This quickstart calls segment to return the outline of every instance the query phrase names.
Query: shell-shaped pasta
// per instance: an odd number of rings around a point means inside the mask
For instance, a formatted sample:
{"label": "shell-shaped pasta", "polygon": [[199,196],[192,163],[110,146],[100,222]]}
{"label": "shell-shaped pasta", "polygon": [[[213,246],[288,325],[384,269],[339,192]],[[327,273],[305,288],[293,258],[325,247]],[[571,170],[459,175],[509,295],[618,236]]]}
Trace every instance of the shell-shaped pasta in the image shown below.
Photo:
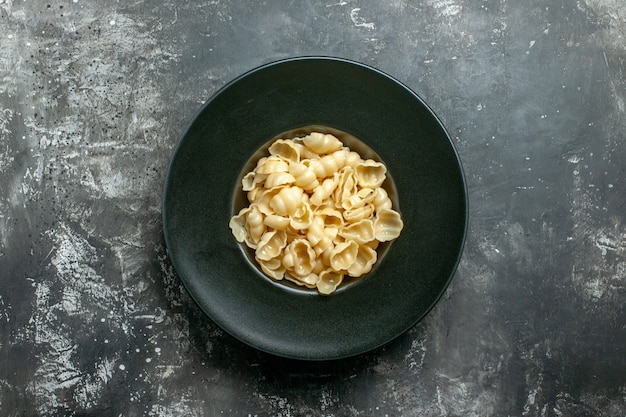
{"label": "shell-shaped pasta", "polygon": [[268,175],[264,183],[264,188],[273,188],[285,185],[293,184],[296,180],[294,176],[287,172],[276,172]]}
{"label": "shell-shaped pasta", "polygon": [[386,178],[386,174],[387,170],[385,165],[379,162],[369,159],[357,164],[355,168],[355,175],[360,187],[376,188],[381,186]]}
{"label": "shell-shaped pasta", "polygon": [[318,274],[314,273],[313,272],[305,276],[301,277],[288,273],[284,274],[286,279],[300,286],[304,286],[308,288],[315,288],[319,278]]}
{"label": "shell-shaped pasta", "polygon": [[354,263],[347,269],[348,274],[353,277],[359,277],[371,271],[372,268],[377,259],[377,252],[369,246],[365,245],[359,245],[357,256]]}
{"label": "shell-shaped pasta", "polygon": [[[246,225],[247,219],[246,221],[247,214],[250,210],[250,207],[246,207],[241,209],[238,214],[234,216],[230,219],[229,226],[233,235],[238,242],[243,243],[246,239],[248,235],[248,231]],[[322,221],[322,234],[323,232],[323,220],[319,219]]]}
{"label": "shell-shaped pasta", "polygon": [[353,241],[345,241],[347,242],[342,242],[336,245],[332,251],[329,261],[330,265],[335,271],[346,270],[355,262],[358,252],[358,244]]}
{"label": "shell-shaped pasta", "polygon": [[291,217],[290,222],[291,227],[296,230],[301,230],[306,229],[310,226],[312,222],[314,217],[314,213],[308,201],[303,201],[297,208]]}
{"label": "shell-shaped pasta", "polygon": [[354,223],[364,219],[370,218],[374,211],[373,207],[370,203],[360,207],[346,209],[343,214],[344,219],[349,223]]}
{"label": "shell-shaped pasta", "polygon": [[357,208],[373,202],[375,195],[375,190],[368,188],[362,188],[364,189],[359,189],[357,193],[350,195],[348,199],[344,200],[341,204],[344,209]]}
{"label": "shell-shaped pasta", "polygon": [[383,187],[375,189],[375,193],[374,198],[372,202],[375,207],[376,212],[385,209],[392,209],[392,203],[385,189]]}
{"label": "shell-shaped pasta", "polygon": [[328,295],[333,293],[343,280],[344,274],[334,271],[329,269],[329,270],[322,271],[319,275],[319,279],[316,285],[319,293],[323,295]]}
{"label": "shell-shaped pasta", "polygon": [[395,239],[399,236],[403,226],[403,222],[400,215],[397,211],[389,209],[383,209],[378,212],[375,220],[374,221],[375,236],[378,241],[383,242]]}
{"label": "shell-shaped pasta", "polygon": [[270,156],[268,157],[261,158],[255,170],[256,174],[269,174],[279,172],[288,172],[288,163],[277,156]]}
{"label": "shell-shaped pasta", "polygon": [[345,164],[346,157],[348,152],[344,149],[340,149],[332,153],[333,154],[326,155],[316,160],[311,160],[309,166],[315,173],[318,178],[325,178],[330,176],[341,169]]}
{"label": "shell-shaped pasta", "polygon": [[318,215],[314,215],[313,219],[312,219],[307,231],[306,237],[313,246],[315,246],[325,237],[324,232],[324,219]]}
{"label": "shell-shaped pasta", "polygon": [[302,140],[305,146],[318,154],[327,154],[335,151],[343,147],[343,143],[334,136],[330,134],[325,134],[317,132],[314,132],[302,138]]}
{"label": "shell-shaped pasta", "polygon": [[266,176],[262,174],[258,174],[254,171],[249,171],[242,179],[242,190],[247,192],[257,187],[257,185],[265,180]]}
{"label": "shell-shaped pasta", "polygon": [[289,227],[291,218],[285,217],[274,214],[271,214],[264,217],[264,224],[268,227],[278,230],[285,230]]}
{"label": "shell-shaped pasta", "polygon": [[280,257],[276,257],[268,261],[264,261],[257,258],[257,262],[258,262],[263,272],[267,275],[276,280],[281,280],[284,278],[286,269],[282,264]]}
{"label": "shell-shaped pasta", "polygon": [[289,164],[289,172],[294,176],[295,180],[295,185],[299,186],[305,190],[312,190],[318,186],[319,182],[316,176],[314,171],[307,166],[301,163],[294,162]]}
{"label": "shell-shaped pasta", "polygon": [[279,157],[286,161],[297,162],[300,160],[300,146],[292,140],[286,139],[277,139],[269,148],[270,155],[274,155]]}
{"label": "shell-shaped pasta", "polygon": [[309,242],[305,239],[295,239],[285,248],[282,262],[286,269],[299,277],[304,277],[308,275],[312,272],[315,265],[315,260],[316,254]]}
{"label": "shell-shaped pasta", "polygon": [[266,227],[263,221],[264,216],[257,205],[254,204],[250,206],[250,210],[247,214],[246,219],[246,223],[250,239],[255,243],[258,243],[261,239],[262,235],[266,232]]}
{"label": "shell-shaped pasta", "polygon": [[356,152],[352,151],[348,151],[347,156],[346,154],[345,166],[348,166],[352,168],[356,167],[356,165],[362,161],[362,159],[360,155]]}
{"label": "shell-shaped pasta", "polygon": [[324,234],[322,239],[314,246],[314,250],[316,254],[322,261],[325,265],[330,266],[330,256],[335,246],[332,239],[325,234]]}
{"label": "shell-shaped pasta", "polygon": [[343,237],[349,240],[353,240],[361,244],[369,242],[375,239],[374,224],[372,220],[368,219],[363,219],[355,223],[351,223],[339,230],[339,234]]}
{"label": "shell-shaped pasta", "polygon": [[357,193],[356,180],[353,169],[348,167],[340,171],[338,179],[337,186],[334,195],[335,204],[340,207],[345,205],[344,203],[348,204],[351,196]]}
{"label": "shell-shaped pasta", "polygon": [[329,198],[336,188],[338,176],[334,176],[329,178],[324,179],[321,184],[314,188],[313,192],[310,198],[311,203],[316,206],[321,206],[328,201]]}
{"label": "shell-shaped pasta", "polygon": [[284,216],[289,216],[293,215],[302,201],[303,191],[300,187],[286,187],[281,189],[278,193],[271,198],[269,205],[274,211],[276,214]]}
{"label": "shell-shaped pasta", "polygon": [[245,243],[249,247],[253,249],[257,249],[257,245],[266,229],[263,223],[263,216],[256,205],[251,205],[251,206],[244,208],[236,215],[232,217],[229,223],[229,226],[233,235],[238,242]]}
{"label": "shell-shaped pasta", "polygon": [[270,205],[272,199],[282,190],[279,188],[268,189],[262,188],[255,188],[248,193],[250,197],[249,198],[252,204],[257,205],[262,214],[267,215],[275,214],[274,209]]}
{"label": "shell-shaped pasta", "polygon": [[328,266],[324,264],[321,257],[319,256],[316,257],[316,258],[314,267],[312,273],[314,273],[318,275],[318,279],[319,278],[319,274],[324,270],[328,268]]}
{"label": "shell-shaped pasta", "polygon": [[325,207],[319,210],[315,213],[322,218],[325,227],[332,227],[339,228],[343,226],[344,222],[343,217],[341,212],[331,207]]}
{"label": "shell-shaped pasta", "polygon": [[287,236],[284,230],[272,230],[263,234],[257,246],[255,253],[256,258],[262,261],[268,261],[278,256],[285,247],[287,243]]}

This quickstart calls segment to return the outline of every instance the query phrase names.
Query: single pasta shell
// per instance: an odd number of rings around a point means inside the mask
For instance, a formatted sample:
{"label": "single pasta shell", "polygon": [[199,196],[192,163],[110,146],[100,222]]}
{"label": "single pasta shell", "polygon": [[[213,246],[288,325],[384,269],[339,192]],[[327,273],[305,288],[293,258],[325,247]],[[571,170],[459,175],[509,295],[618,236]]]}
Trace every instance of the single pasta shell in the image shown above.
{"label": "single pasta shell", "polygon": [[380,188],[375,189],[373,203],[375,207],[375,211],[377,212],[384,209],[392,209],[392,204],[391,200],[388,195],[388,194],[384,188],[380,187]]}
{"label": "single pasta shell", "polygon": [[369,159],[358,163],[355,168],[355,176],[360,187],[377,188],[381,186],[386,178],[386,174],[387,170],[385,165],[379,162]]}
{"label": "single pasta shell", "polygon": [[264,188],[274,188],[285,185],[289,185],[295,183],[296,179],[293,175],[287,172],[276,172],[268,175],[264,183]]}
{"label": "single pasta shell", "polygon": [[300,158],[300,147],[293,140],[287,139],[278,139],[268,149],[271,155],[274,155],[279,157],[286,161],[299,162]]}
{"label": "single pasta shell", "polygon": [[344,211],[343,214],[344,219],[349,223],[354,223],[359,221],[363,219],[366,219],[370,217],[374,211],[372,204],[367,204],[361,207],[351,208]]}
{"label": "single pasta shell", "polygon": [[238,214],[232,217],[229,223],[229,226],[233,235],[238,242],[243,243],[246,239],[248,232],[246,226],[246,220],[247,214],[250,210],[250,207],[246,207],[241,209]]}
{"label": "single pasta shell", "polygon": [[258,244],[255,252],[255,256],[262,261],[268,261],[278,256],[286,245],[287,241],[287,237],[285,231],[281,230],[272,230],[263,234]]}
{"label": "single pasta shell", "polygon": [[[278,172],[288,172],[288,163],[277,156],[271,156],[269,157],[263,158],[259,161],[255,170],[256,174],[270,174]],[[259,162],[264,161],[261,163]]]}
{"label": "single pasta shell", "polygon": [[355,277],[359,277],[371,271],[372,268],[377,259],[377,252],[368,245],[359,245],[358,253],[354,263],[349,267],[347,271],[350,276]]}
{"label": "single pasta shell", "polygon": [[300,187],[307,191],[312,190],[319,186],[319,182],[313,170],[312,170],[307,166],[301,163],[293,162],[289,164],[289,172],[294,176],[295,180],[295,185]]}
{"label": "single pasta shell", "polygon": [[282,280],[285,275],[285,269],[281,262],[279,258],[275,258],[269,261],[264,261],[257,259],[257,261],[261,268],[263,272],[271,278],[275,280]]}
{"label": "single pasta shell", "polygon": [[359,243],[366,243],[371,241],[375,239],[375,235],[374,224],[372,220],[368,219],[363,219],[357,222],[349,224],[345,226],[339,230],[339,234],[345,238],[349,240],[353,240]]}
{"label": "single pasta shell", "polygon": [[403,226],[403,222],[400,215],[397,211],[389,209],[383,209],[378,212],[375,220],[374,221],[375,236],[378,241],[383,242],[395,239],[399,236]]}
{"label": "single pasta shell", "polygon": [[310,205],[307,201],[303,201],[298,207],[291,217],[290,220],[290,224],[294,229],[299,230],[307,229],[312,223],[314,217],[314,213]]}
{"label": "single pasta shell", "polygon": [[341,212],[331,207],[324,207],[315,213],[322,218],[324,223],[324,227],[336,227],[338,228],[344,226],[344,221]]}
{"label": "single pasta shell", "polygon": [[344,274],[330,270],[324,270],[319,275],[319,279],[316,285],[319,293],[323,295],[328,295],[333,293],[343,280]]}
{"label": "single pasta shell", "polygon": [[318,154],[325,154],[333,152],[341,148],[344,145],[341,141],[331,134],[325,134],[317,132],[314,132],[302,138],[302,141],[306,147]]}
{"label": "single pasta shell", "polygon": [[304,286],[311,289],[316,287],[316,285],[319,280],[318,274],[312,273],[302,277],[293,275],[287,272],[284,278],[300,286]]}
{"label": "single pasta shell", "polygon": [[276,214],[284,216],[290,216],[294,214],[302,200],[303,194],[303,190],[298,187],[286,187],[281,189],[278,193],[271,198],[269,205],[274,211]]}
{"label": "single pasta shell", "polygon": [[290,218],[272,214],[265,216],[264,220],[264,224],[268,227],[278,230],[284,230],[288,228],[290,223]]}
{"label": "single pasta shell", "polygon": [[304,239],[295,239],[285,248],[282,262],[287,271],[298,277],[304,277],[312,273],[315,263],[315,252],[308,241]]}
{"label": "single pasta shell", "polygon": [[339,243],[335,246],[330,255],[329,263],[333,270],[338,271],[342,270],[346,270],[355,262],[358,252],[358,244],[354,241],[348,241]]}

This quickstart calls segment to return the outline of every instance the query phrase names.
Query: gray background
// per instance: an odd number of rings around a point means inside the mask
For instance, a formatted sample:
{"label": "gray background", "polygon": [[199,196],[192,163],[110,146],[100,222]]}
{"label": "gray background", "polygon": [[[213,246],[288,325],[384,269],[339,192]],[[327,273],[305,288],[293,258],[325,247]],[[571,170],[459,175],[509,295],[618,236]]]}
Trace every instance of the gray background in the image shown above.
{"label": "gray background", "polygon": [[[0,0],[0,415],[163,416],[626,416],[626,189],[624,181],[626,158],[626,4],[621,0],[479,0],[177,1]],[[255,66],[281,58],[312,54],[340,56],[373,65],[407,84],[431,105],[450,131],[466,170],[470,203],[469,238],[457,274],[441,302],[424,321],[381,350],[340,362],[307,364],[271,357],[239,343],[206,319],[187,294],[168,259],[162,236],[161,193],[169,160],[181,133],[203,102],[228,81]]]}

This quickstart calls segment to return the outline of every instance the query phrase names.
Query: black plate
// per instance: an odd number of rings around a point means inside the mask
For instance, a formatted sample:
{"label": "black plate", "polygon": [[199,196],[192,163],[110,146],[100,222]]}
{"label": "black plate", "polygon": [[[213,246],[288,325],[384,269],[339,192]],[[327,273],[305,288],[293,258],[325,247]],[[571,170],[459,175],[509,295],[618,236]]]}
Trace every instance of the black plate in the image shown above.
{"label": "black plate", "polygon": [[[267,64],[242,75],[218,91],[200,110],[182,137],[174,154],[166,181],[163,211],[165,239],[173,265],[190,294],[206,314],[223,329],[242,341],[263,351],[285,357],[309,360],[336,359],[360,354],[381,346],[405,332],[425,316],[441,297],[453,276],[461,255],[467,228],[467,192],[459,158],[445,129],[429,107],[412,91],[386,74],[362,64],[342,59],[321,57],[301,57]],[[396,186],[404,227],[401,235],[365,279],[330,296],[320,296],[316,292],[294,289],[266,278],[249,261],[231,234],[229,226],[241,171],[253,154],[278,133],[308,125],[323,125],[350,133],[370,146],[385,162]]]}

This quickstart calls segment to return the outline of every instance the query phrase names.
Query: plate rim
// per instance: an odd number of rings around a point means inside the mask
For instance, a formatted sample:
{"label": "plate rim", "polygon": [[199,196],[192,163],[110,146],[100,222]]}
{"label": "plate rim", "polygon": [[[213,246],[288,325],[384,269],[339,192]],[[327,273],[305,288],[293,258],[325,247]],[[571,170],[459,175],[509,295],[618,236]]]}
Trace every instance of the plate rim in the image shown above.
{"label": "plate rim", "polygon": [[[412,89],[398,79],[375,67],[358,61],[346,58],[326,55],[301,55],[270,61],[246,70],[226,83],[215,91],[192,115],[179,135],[176,144],[171,153],[162,190],[161,215],[166,254],[173,267],[177,277],[182,283],[190,297],[207,318],[213,322],[220,328],[239,341],[260,351],[277,356],[292,359],[310,361],[319,361],[336,360],[360,355],[383,347],[411,329],[425,318],[440,301],[458,272],[458,268],[464,253],[468,235],[470,207],[468,187],[464,167],[458,150],[444,124],[432,108]],[[444,134],[457,166],[462,193],[463,207],[463,229],[458,238],[458,249],[453,263],[449,264],[450,272],[437,295],[416,319],[410,322],[394,336],[380,341],[377,345],[364,348],[355,347],[338,355],[322,356],[296,354],[278,349],[269,349],[257,345],[226,328],[207,312],[198,298],[190,288],[186,277],[178,271],[182,269],[177,260],[170,252],[171,238],[167,220],[168,210],[166,206],[167,202],[168,189],[171,181],[172,169],[188,135],[199,117],[210,105],[230,88],[241,80],[253,74],[275,66],[300,61],[332,61],[356,66],[372,72],[399,86],[403,90],[411,95],[412,99],[417,100],[429,114]]]}

